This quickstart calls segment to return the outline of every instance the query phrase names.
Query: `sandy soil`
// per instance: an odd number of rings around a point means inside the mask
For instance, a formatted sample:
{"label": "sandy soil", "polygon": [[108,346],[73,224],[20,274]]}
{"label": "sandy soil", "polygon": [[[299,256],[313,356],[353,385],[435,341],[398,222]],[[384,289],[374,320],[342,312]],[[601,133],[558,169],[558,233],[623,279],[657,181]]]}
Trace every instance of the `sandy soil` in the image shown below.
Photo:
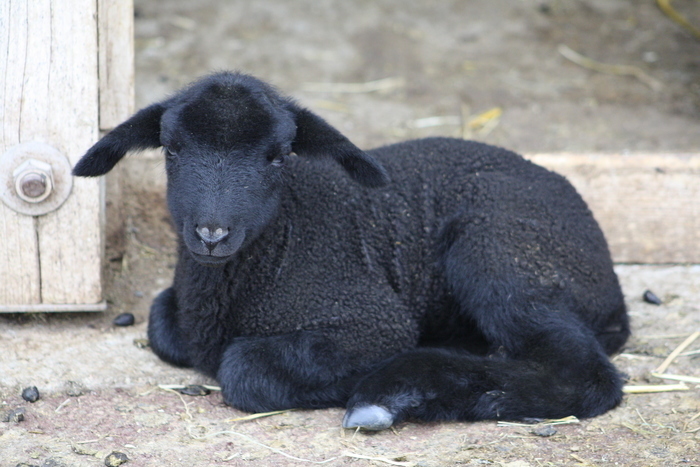
{"label": "sandy soil", "polygon": [[[700,43],[661,13],[650,0],[568,0],[463,2],[264,0],[253,2],[136,0],[137,108],[157,100],[198,76],[216,69],[240,69],[263,77],[324,116],[362,147],[431,135],[463,136],[505,146],[521,152],[697,152],[700,147]],[[24,420],[0,423],[0,466],[98,466],[113,451],[121,452],[136,466],[297,465],[325,462],[329,465],[498,465],[517,467],[548,465],[700,465],[700,392],[694,383],[684,391],[627,396],[621,407],[595,419],[555,427],[499,426],[495,422],[422,424],[406,422],[389,431],[373,434],[340,430],[341,410],[295,411],[253,420],[234,420],[247,415],[224,405],[218,393],[195,398],[159,388],[158,384],[215,384],[190,371],[172,368],[138,345],[145,338],[148,307],[153,296],[169,284],[175,260],[173,239],[164,202],[163,166],[159,154],[147,153],[129,158],[120,168],[122,201],[110,200],[105,282],[109,311],[102,314],[0,316],[0,415],[22,407]],[[675,384],[652,377],[651,373],[687,337],[700,327],[700,265],[617,265],[633,321],[634,336],[615,362],[634,385]],[[594,72],[568,60],[557,50],[561,43],[586,56],[605,63],[638,67],[647,78]],[[697,354],[676,358],[666,373],[699,376]],[[380,91],[327,92],[326,83],[368,83],[384,87]],[[678,0],[673,5],[699,25],[700,1]],[[112,320],[121,312],[133,312],[137,324],[126,328],[113,327]],[[27,386],[37,386],[42,397],[32,404],[19,396]],[[665,302],[660,307],[643,302],[641,295],[650,288]],[[479,126],[473,118],[498,107],[501,115]],[[685,351],[700,349],[699,339]],[[113,228],[121,218],[127,229]]]}

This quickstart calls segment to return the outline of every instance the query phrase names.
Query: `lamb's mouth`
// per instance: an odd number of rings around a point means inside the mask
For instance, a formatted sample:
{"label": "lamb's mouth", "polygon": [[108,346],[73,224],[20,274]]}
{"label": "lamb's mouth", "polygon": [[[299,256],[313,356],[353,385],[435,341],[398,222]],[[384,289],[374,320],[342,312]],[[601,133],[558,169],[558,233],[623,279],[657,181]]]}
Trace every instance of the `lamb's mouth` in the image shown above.
{"label": "lamb's mouth", "polygon": [[192,255],[195,260],[201,264],[208,266],[220,266],[228,262],[234,255],[219,256],[211,255],[204,255],[196,253],[190,250],[190,254]]}
{"label": "lamb's mouth", "polygon": [[230,261],[238,252],[241,248],[246,238],[246,234],[244,230],[235,231],[221,242],[212,245],[208,245],[204,241],[193,236],[184,239],[186,248],[192,256],[198,263],[209,266],[220,266]]}

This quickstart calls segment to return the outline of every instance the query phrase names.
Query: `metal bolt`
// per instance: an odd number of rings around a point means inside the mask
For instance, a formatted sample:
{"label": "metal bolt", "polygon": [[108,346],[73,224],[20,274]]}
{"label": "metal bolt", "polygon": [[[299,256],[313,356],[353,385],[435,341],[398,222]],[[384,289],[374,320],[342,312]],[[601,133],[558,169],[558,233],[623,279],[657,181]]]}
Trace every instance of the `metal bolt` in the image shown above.
{"label": "metal bolt", "polygon": [[30,198],[35,199],[41,197],[46,192],[47,186],[47,177],[43,174],[32,172],[33,173],[28,173],[23,176],[20,182],[21,190],[24,195]]}
{"label": "metal bolt", "polygon": [[51,194],[53,187],[53,175],[51,165],[35,159],[30,159],[24,162],[13,171],[13,175],[15,183],[15,189],[18,197],[27,202],[32,203],[38,203],[46,199]]}

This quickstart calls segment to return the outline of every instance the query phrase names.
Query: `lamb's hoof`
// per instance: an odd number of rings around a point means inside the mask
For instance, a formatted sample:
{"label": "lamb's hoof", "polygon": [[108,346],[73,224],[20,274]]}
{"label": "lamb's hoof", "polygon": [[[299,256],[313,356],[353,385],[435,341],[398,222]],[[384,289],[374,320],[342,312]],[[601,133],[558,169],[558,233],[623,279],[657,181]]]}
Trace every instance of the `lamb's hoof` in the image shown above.
{"label": "lamb's hoof", "polygon": [[342,424],[343,428],[361,428],[367,430],[378,431],[386,429],[392,426],[394,419],[392,415],[389,411],[382,407],[374,405],[365,405],[349,409],[345,415]]}

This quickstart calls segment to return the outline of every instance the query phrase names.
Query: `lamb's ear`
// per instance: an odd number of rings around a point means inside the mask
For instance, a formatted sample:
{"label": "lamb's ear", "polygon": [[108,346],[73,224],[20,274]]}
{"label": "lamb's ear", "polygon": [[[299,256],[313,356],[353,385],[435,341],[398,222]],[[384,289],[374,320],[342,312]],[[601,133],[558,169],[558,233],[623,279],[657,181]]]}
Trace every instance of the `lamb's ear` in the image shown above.
{"label": "lamb's ear", "polygon": [[160,137],[160,119],[166,108],[163,104],[157,103],[143,109],[115,128],[93,146],[78,162],[73,170],[73,175],[90,177],[103,175],[111,170],[128,151],[150,148],[155,148],[161,146]]}
{"label": "lamb's ear", "polygon": [[349,174],[355,180],[364,186],[373,187],[379,187],[387,184],[389,179],[385,169],[373,158],[358,148],[343,135],[320,117],[308,110],[294,106],[292,109],[296,116],[297,133],[291,149],[299,155],[315,157],[330,157],[337,161]]}

